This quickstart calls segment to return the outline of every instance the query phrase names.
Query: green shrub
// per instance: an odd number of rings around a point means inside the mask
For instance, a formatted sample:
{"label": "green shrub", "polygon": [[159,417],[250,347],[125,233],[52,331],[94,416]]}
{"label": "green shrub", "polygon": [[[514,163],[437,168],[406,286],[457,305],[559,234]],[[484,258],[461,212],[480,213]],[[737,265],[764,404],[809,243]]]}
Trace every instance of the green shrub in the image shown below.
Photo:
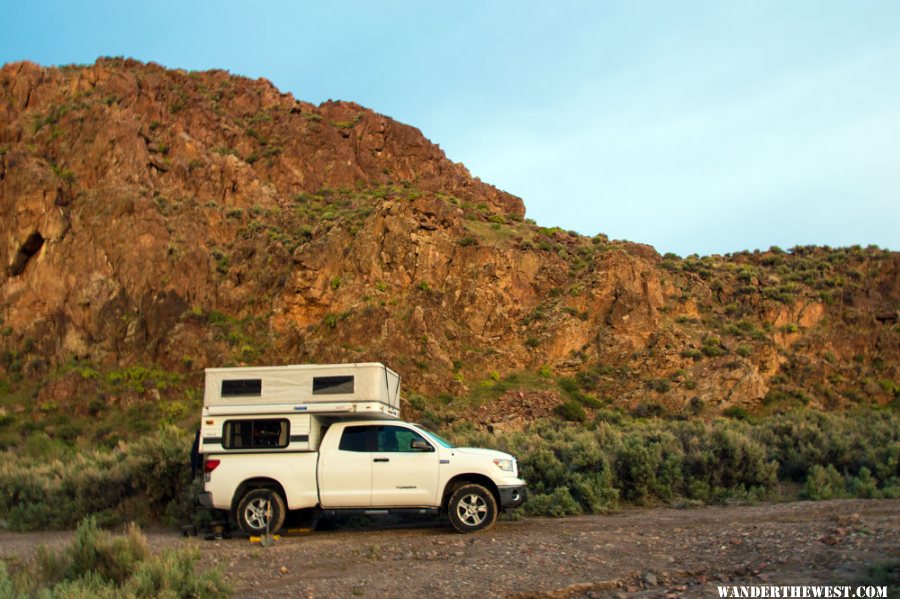
{"label": "green shrub", "polygon": [[163,518],[166,514],[183,519],[190,517],[189,511],[170,508],[170,504],[191,504],[186,495],[192,491],[189,465],[191,439],[186,432],[167,426],[131,444],[121,444],[113,450],[97,450],[72,453],[51,459],[10,454],[0,457],[0,519],[7,527],[17,530],[72,527],[85,517],[94,514],[101,523],[127,520],[154,521]]}
{"label": "green shrub", "polygon": [[727,353],[726,349],[721,345],[721,341],[716,337],[707,337],[703,339],[702,346],[700,351],[705,355],[709,357],[714,357],[721,356]]}
{"label": "green shrub", "polygon": [[887,412],[873,411],[850,414],[830,414],[807,409],[762,419],[749,433],[767,449],[768,457],[779,464],[779,479],[804,483],[814,467],[831,465],[840,472],[857,475],[865,466],[882,486],[893,478],[900,476],[900,416]]}
{"label": "green shrub", "polygon": [[772,495],[779,480],[804,482],[803,497],[814,499],[847,496],[870,497],[900,497],[900,415],[887,412],[869,412],[853,414],[829,414],[806,410],[749,421],[731,418],[718,418],[708,422],[653,419],[631,419],[615,411],[600,409],[590,429],[579,423],[551,421],[533,423],[523,432],[491,436],[466,430],[452,436],[461,445],[495,447],[518,456],[521,475],[528,481],[530,496],[524,507],[526,514],[575,513],[567,499],[571,497],[581,512],[594,513],[614,508],[620,500],[632,503],[647,504],[684,498],[706,502],[720,502],[732,497],[758,500]]}
{"label": "green shrub", "polygon": [[[765,496],[774,490],[777,480],[778,465],[767,456],[765,448],[748,434],[748,427],[724,420],[716,420],[709,426],[698,423],[683,422],[676,430],[685,453],[683,469],[686,484],[695,483],[694,488],[688,486],[686,496],[705,501],[717,501],[732,495],[750,494],[757,497]],[[705,497],[697,494],[701,487],[711,494]]]}
{"label": "green shrub", "polygon": [[538,494],[531,498],[527,504],[526,513],[534,515],[544,515],[558,517],[582,513],[578,504],[573,498],[570,491],[567,487],[558,487],[551,493],[544,493]]}
{"label": "green shrub", "polygon": [[830,464],[825,467],[818,465],[812,467],[806,480],[802,494],[804,498],[816,500],[820,500],[838,498],[847,496],[844,477]]}
{"label": "green shrub", "polygon": [[157,556],[151,555],[145,537],[135,525],[129,525],[124,536],[117,537],[98,529],[95,519],[88,518],[79,523],[73,543],[57,552],[40,546],[35,561],[25,564],[17,576],[10,577],[4,562],[0,562],[0,597],[27,597],[31,596],[76,598],[154,598],[158,597],[212,599],[228,597],[231,593],[218,570],[199,573],[195,569],[200,554],[195,550],[170,551]]}
{"label": "green shrub", "polygon": [[703,354],[701,351],[693,348],[688,348],[683,350],[680,355],[684,358],[689,358],[695,361],[699,361],[702,358]]}
{"label": "green shrub", "polygon": [[576,373],[575,379],[578,385],[582,388],[591,390],[596,388],[600,376],[594,371],[580,371]]}
{"label": "green shrub", "polygon": [[614,415],[614,424],[599,418],[591,431],[577,425],[561,423],[535,423],[523,432],[489,437],[468,434],[461,444],[497,447],[518,456],[521,474],[529,483],[530,496],[524,508],[530,514],[554,514],[560,511],[571,513],[571,509],[557,507],[568,504],[558,489],[564,489],[583,513],[597,513],[616,507],[620,499],[642,504],[673,500],[680,497],[710,501],[721,501],[731,496],[764,497],[774,490],[777,480],[778,464],[768,459],[765,448],[747,434],[747,424],[721,419],[710,423],[696,422],[632,421],[619,414],[604,409],[602,416]]}
{"label": "green shrub", "polygon": [[[862,497],[900,497],[900,414],[886,410],[839,414],[803,410],[745,421],[738,412],[706,422],[656,418],[634,419],[581,392],[581,378],[561,378],[556,382],[569,399],[556,409],[560,419],[532,423],[524,431],[490,435],[461,425],[447,434],[462,446],[496,447],[518,456],[521,475],[529,482],[529,499],[523,510],[531,514],[597,513],[614,508],[621,501],[640,504],[677,501],[682,498],[718,503],[732,497],[759,499],[773,493],[778,480],[802,483],[804,497],[815,499],[848,495]],[[195,513],[194,498],[202,483],[190,481],[189,462],[190,436],[176,428],[166,427],[135,442],[104,450],[76,452],[49,444],[36,435],[32,453],[0,455],[0,522],[17,530],[72,527],[88,514],[100,525],[132,520],[198,523],[208,515]],[[102,589],[106,578],[69,580],[61,573],[56,579],[75,588]],[[635,408],[635,416],[664,416],[661,405],[650,403]],[[493,371],[486,382],[494,390],[503,388],[512,381]],[[596,418],[588,424],[583,407],[588,398],[597,404]],[[47,571],[65,572],[69,562],[57,566],[47,557]],[[428,404],[412,393],[410,405]],[[700,411],[704,406],[698,398],[689,409]]]}
{"label": "green shrub", "polygon": [[577,392],[573,397],[579,402],[586,407],[594,409],[599,409],[604,407],[604,402],[591,395],[589,395],[579,392]]}
{"label": "green shrub", "polygon": [[166,597],[213,599],[229,597],[231,593],[229,586],[223,580],[220,571],[215,570],[198,573],[195,569],[200,556],[197,549],[165,552],[155,558],[143,561],[126,586],[126,592],[137,598]]}
{"label": "green shrub", "polygon": [[749,414],[745,409],[738,406],[730,406],[725,408],[722,413],[724,417],[733,418],[739,420],[745,420],[749,418]]}
{"label": "green shrub", "polygon": [[667,435],[648,439],[638,431],[629,432],[616,446],[613,461],[618,481],[625,499],[641,504],[645,503],[654,498],[666,500],[675,497],[676,491],[672,485],[681,475],[676,447],[672,435]]}
{"label": "green shrub", "polygon": [[655,391],[660,393],[664,393],[668,392],[671,388],[671,382],[665,379],[651,379],[646,382],[647,387]]}
{"label": "green shrub", "polygon": [[23,447],[18,455],[26,457],[48,461],[59,459],[72,455],[73,451],[72,447],[57,439],[51,439],[45,432],[32,432],[26,439]]}
{"label": "green shrub", "polygon": [[622,411],[602,408],[595,411],[595,423],[606,422],[615,425],[622,425],[627,417]]}
{"label": "green shrub", "polygon": [[115,537],[97,528],[96,517],[87,517],[77,527],[75,538],[70,546],[62,553],[53,552],[44,547],[38,549],[37,562],[43,575],[43,580],[54,583],[64,580],[74,580],[90,573],[107,582],[121,584],[128,578],[138,563],[148,558],[150,554],[146,540],[135,525],[129,525],[126,529],[126,535],[122,537]]}
{"label": "green shrub", "polygon": [[565,392],[570,395],[575,394],[579,392],[579,384],[577,380],[573,378],[567,377],[560,377],[557,382],[558,386]]}
{"label": "green shrub", "polygon": [[900,397],[900,384],[896,383],[891,380],[879,380],[878,383],[883,391],[894,396],[895,398]]}
{"label": "green shrub", "polygon": [[858,476],[850,477],[848,481],[848,487],[850,496],[860,498],[875,498],[881,495],[877,488],[877,481],[867,467],[862,467]]}
{"label": "green shrub", "polygon": [[121,369],[108,372],[105,377],[108,384],[121,389],[126,389],[138,393],[143,393],[147,390],[151,389],[164,390],[180,382],[182,378],[179,374],[170,372],[154,366],[132,365]]}
{"label": "green shrub", "polygon": [[638,404],[631,411],[631,415],[637,418],[649,418],[662,416],[666,411],[664,406],[655,401],[646,401]]}
{"label": "green shrub", "polygon": [[581,403],[576,400],[571,400],[559,405],[554,408],[554,413],[566,420],[578,422],[583,422],[586,418],[586,414],[584,408]]}

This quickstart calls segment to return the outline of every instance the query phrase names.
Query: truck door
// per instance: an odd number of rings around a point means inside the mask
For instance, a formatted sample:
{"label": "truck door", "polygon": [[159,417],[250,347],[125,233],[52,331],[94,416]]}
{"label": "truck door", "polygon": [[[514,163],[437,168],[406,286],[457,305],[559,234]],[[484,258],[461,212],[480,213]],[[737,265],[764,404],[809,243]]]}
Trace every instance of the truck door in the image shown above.
{"label": "truck door", "polygon": [[414,430],[402,426],[390,425],[378,425],[376,433],[376,449],[372,456],[372,507],[437,506],[437,487],[439,475],[439,459],[435,448]]}
{"label": "truck door", "polygon": [[347,426],[342,430],[334,428],[326,434],[326,441],[328,435],[340,432],[340,440],[329,443],[321,449],[318,469],[319,473],[320,499],[322,507],[331,508],[358,508],[371,506],[373,454],[376,429],[375,425],[362,425],[358,426]]}

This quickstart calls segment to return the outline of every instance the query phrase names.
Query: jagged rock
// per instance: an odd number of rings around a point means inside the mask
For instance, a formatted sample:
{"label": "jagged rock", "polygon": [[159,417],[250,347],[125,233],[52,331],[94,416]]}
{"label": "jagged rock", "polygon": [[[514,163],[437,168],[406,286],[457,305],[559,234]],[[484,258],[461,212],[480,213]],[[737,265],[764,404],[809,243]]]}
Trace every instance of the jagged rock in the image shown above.
{"label": "jagged rock", "polygon": [[[102,59],[86,67],[45,68],[27,62],[0,68],[0,311],[3,321],[1,370],[40,359],[26,375],[43,382],[48,399],[79,391],[72,381],[53,383],[51,373],[74,358],[106,367],[153,363],[186,374],[224,363],[279,363],[380,360],[400,371],[409,389],[457,396],[495,377],[512,390],[476,419],[501,431],[547,415],[571,397],[553,390],[533,391],[505,378],[510,373],[545,370],[548,377],[577,375],[588,406],[657,404],[670,411],[753,407],[774,390],[828,409],[857,396],[884,403],[894,398],[900,351],[895,315],[900,295],[899,255],[878,250],[848,250],[832,261],[827,249],[803,248],[787,256],[776,252],[676,261],[646,245],[587,237],[525,223],[523,201],[474,178],[416,130],[351,102],[306,103],[278,91],[270,82],[233,76],[223,71],[187,73],[131,60]],[[871,381],[861,392],[840,379]]]}

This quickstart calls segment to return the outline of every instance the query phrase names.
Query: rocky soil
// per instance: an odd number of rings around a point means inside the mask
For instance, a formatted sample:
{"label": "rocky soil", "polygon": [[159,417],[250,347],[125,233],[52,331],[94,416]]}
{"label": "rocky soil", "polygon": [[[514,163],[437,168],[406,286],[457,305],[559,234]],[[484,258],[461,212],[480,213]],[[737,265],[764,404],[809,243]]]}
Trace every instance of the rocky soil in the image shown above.
{"label": "rocky soil", "polygon": [[[443,525],[425,524],[390,526],[376,524],[363,529],[288,535],[268,548],[241,539],[210,541],[179,537],[170,532],[148,533],[153,550],[189,545],[200,550],[203,567],[221,567],[240,597],[505,597],[511,598],[716,597],[718,584],[782,585],[888,584],[884,577],[874,580],[868,568],[884,563],[893,568],[893,585],[900,585],[900,500],[845,500],[727,507],[633,509],[612,515],[501,522],[486,533],[462,537]],[[38,543],[58,544],[70,533],[0,533],[0,556],[30,555]]]}

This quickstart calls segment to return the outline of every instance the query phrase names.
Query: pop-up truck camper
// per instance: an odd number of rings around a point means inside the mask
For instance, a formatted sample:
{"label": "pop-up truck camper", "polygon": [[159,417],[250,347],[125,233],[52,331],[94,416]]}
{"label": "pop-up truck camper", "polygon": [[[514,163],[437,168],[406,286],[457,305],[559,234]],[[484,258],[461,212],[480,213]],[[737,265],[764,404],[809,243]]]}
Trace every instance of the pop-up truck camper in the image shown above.
{"label": "pop-up truck camper", "polygon": [[499,511],[519,506],[525,499],[525,482],[519,478],[515,457],[495,450],[455,447],[422,426],[400,420],[400,375],[380,363],[207,369],[199,446],[203,458],[204,488],[200,501],[209,508],[227,511],[247,534],[275,533],[282,527],[288,510],[314,508],[326,513],[352,512],[370,514],[401,512],[430,512],[447,514],[456,530],[465,534],[493,526]]}

